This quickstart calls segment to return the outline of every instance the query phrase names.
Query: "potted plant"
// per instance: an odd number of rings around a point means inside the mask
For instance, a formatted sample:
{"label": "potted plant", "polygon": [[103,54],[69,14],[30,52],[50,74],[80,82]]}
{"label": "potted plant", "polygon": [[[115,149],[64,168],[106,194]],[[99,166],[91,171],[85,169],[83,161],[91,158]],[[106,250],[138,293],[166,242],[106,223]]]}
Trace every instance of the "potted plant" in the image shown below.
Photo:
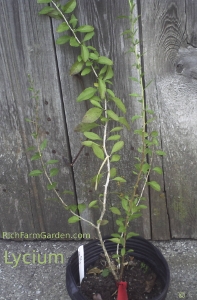
{"label": "potted plant", "polygon": [[[139,136],[141,143],[138,149],[139,155],[136,159],[135,169],[133,171],[136,179],[128,193],[123,189],[115,195],[120,199],[120,206],[108,208],[116,217],[117,232],[106,238],[102,236],[101,226],[105,226],[109,221],[105,219],[110,182],[114,181],[124,184],[127,180],[119,175],[114,165],[121,161],[120,150],[125,146],[120,134],[124,126],[129,129],[129,122],[120,114],[125,114],[127,110],[122,100],[116,96],[111,88],[113,76],[113,61],[107,57],[99,55],[98,51],[88,43],[94,35],[94,28],[90,25],[78,25],[78,21],[73,12],[76,6],[76,0],[71,0],[62,6],[59,0],[37,0],[38,3],[47,4],[38,14],[62,20],[56,31],[67,33],[56,40],[56,44],[62,44],[69,43],[71,47],[76,47],[80,49],[77,59],[70,68],[70,75],[93,76],[96,80],[93,86],[86,87],[77,98],[77,102],[88,101],[91,106],[85,114],[77,129],[84,134],[85,139],[81,144],[86,147],[90,147],[100,162],[100,167],[94,179],[95,191],[99,184],[103,185],[103,192],[98,196],[98,200],[94,200],[89,203],[87,208],[85,204],[75,205],[70,205],[65,202],[57,189],[57,184],[52,178],[59,169],[55,168],[48,170],[48,166],[56,164],[56,160],[43,161],[42,153],[47,146],[47,139],[41,140],[39,133],[38,102],[39,97],[30,79],[30,88],[36,101],[35,120],[26,119],[35,126],[33,136],[36,142],[36,151],[34,146],[27,149],[35,151],[31,159],[40,161],[42,169],[37,169],[30,172],[29,176],[39,176],[44,174],[48,181],[48,190],[52,190],[62,204],[72,215],[68,220],[70,224],[81,221],[86,222],[96,230],[99,239],[84,246],[85,258],[85,268],[89,268],[86,273],[95,275],[97,281],[100,275],[106,279],[112,278],[115,284],[115,292],[110,292],[110,296],[103,296],[97,286],[89,299],[116,299],[120,300],[133,299],[165,299],[169,284],[169,271],[167,263],[160,252],[149,242],[137,236],[135,232],[130,231],[130,223],[141,216],[141,211],[147,207],[143,204],[145,187],[148,185],[155,190],[160,191],[160,185],[155,181],[149,181],[149,176],[151,169],[161,175],[161,168],[152,166],[153,155],[166,155],[163,151],[158,149],[157,131],[148,132],[147,126],[154,118],[147,119],[147,115],[153,116],[153,112],[146,107],[144,93],[145,89],[143,81],[144,76],[141,64],[141,56],[138,52],[139,42],[137,35],[136,24],[139,18],[134,16],[135,5],[133,0],[129,0],[130,13],[128,17],[131,29],[124,31],[131,43],[129,51],[133,53],[135,57],[134,67],[139,75],[130,79],[138,83],[140,92],[129,94],[136,99],[141,107],[141,114],[132,116],[131,122],[140,122],[140,126],[134,133]],[[150,280],[144,279],[146,298],[134,298],[134,291],[127,291],[126,270],[132,273],[135,266],[139,267],[140,259],[140,269],[151,271],[146,273],[151,276]],[[67,268],[67,288],[71,299],[87,299],[79,288],[78,257],[77,251],[70,259]],[[95,223],[82,217],[79,213],[86,209],[98,209],[100,214],[99,218]],[[158,295],[148,298],[154,287],[157,275],[160,280],[161,285]],[[99,259],[102,252],[105,258],[104,266],[100,268],[91,265]],[[86,276],[81,286],[88,286],[88,281]],[[99,135],[95,130],[99,126],[100,130]],[[111,104],[117,108],[112,109]],[[117,124],[112,127],[112,122]],[[146,160],[149,155],[149,161]],[[78,35],[82,36],[81,40]]]}

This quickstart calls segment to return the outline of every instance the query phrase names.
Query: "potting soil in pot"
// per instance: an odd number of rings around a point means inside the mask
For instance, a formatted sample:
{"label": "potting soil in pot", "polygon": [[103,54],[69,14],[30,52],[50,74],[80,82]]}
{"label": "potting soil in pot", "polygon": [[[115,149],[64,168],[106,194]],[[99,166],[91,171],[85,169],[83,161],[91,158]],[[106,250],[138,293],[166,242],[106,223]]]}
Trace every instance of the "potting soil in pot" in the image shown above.
{"label": "potting soil in pot", "polygon": [[[139,300],[152,299],[161,294],[163,287],[161,279],[152,271],[148,264],[135,258],[130,254],[125,259],[125,265],[124,270],[123,281],[126,281],[128,285],[127,291],[129,300]],[[103,271],[106,272],[106,261],[102,254],[99,259],[89,266],[86,272],[85,278],[83,280],[81,284],[81,292],[86,296],[88,300],[98,299],[99,300],[117,300],[117,286],[112,274],[110,273],[106,276],[102,275]],[[114,265],[117,264],[114,260]]]}

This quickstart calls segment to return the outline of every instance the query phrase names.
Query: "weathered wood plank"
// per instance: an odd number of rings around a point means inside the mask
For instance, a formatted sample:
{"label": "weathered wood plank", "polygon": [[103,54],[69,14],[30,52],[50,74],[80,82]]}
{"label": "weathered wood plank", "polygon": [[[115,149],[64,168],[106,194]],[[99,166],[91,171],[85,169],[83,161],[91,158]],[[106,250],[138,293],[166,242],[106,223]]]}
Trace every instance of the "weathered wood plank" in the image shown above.
{"label": "weathered wood plank", "polygon": [[[96,35],[93,39],[93,44],[98,50],[101,55],[109,56],[114,62],[114,71],[115,75],[113,87],[117,96],[121,98],[128,107],[127,119],[129,119],[139,111],[139,105],[135,101],[131,101],[129,94],[136,90],[136,86],[127,77],[136,75],[132,72],[133,56],[124,54],[129,48],[129,43],[122,38],[121,34],[124,30],[129,28],[128,21],[117,20],[117,16],[127,14],[128,10],[128,4],[127,0],[121,1],[94,1],[83,0],[78,2],[78,7],[76,13],[80,25],[90,24],[95,27]],[[81,84],[77,78],[68,76],[68,70],[76,59],[76,55],[80,53],[78,49],[74,51],[70,50],[68,45],[63,46],[56,46],[57,56],[63,94],[65,111],[66,112],[68,128],[72,157],[75,158],[81,146],[80,135],[73,130],[80,122],[87,108],[84,102],[76,105],[76,99],[82,88]],[[74,166],[74,173],[78,199],[79,203],[88,203],[93,200],[97,199],[93,187],[88,184],[91,177],[95,175],[99,168],[99,164],[92,153],[89,148],[83,150]],[[132,167],[135,162],[134,157],[138,154],[137,150],[138,146],[137,140],[132,131],[128,132],[126,128],[123,133],[123,138],[125,142],[125,148],[122,152],[123,160],[118,169],[119,174],[128,178],[128,185],[127,190],[131,189],[134,179],[132,175]],[[144,214],[144,218],[135,222],[131,225],[132,231],[136,231],[145,237],[150,238],[150,228],[149,209]],[[111,187],[108,201],[108,205],[117,205],[119,200],[114,193],[117,189],[116,185]],[[95,210],[83,212],[83,216],[92,221],[98,219],[99,213]],[[103,233],[108,234],[114,231],[112,220],[113,217],[110,213],[107,217],[110,222],[109,226],[103,227]],[[87,224],[82,223],[83,232],[91,232],[91,236],[96,235]],[[95,79],[89,80],[82,78],[85,87],[87,87],[95,81]],[[54,21],[54,32],[55,38],[59,37],[55,32],[58,22]],[[101,134],[101,129],[98,129],[98,134]],[[102,188],[98,192],[103,193]]]}
{"label": "weathered wood plank", "polygon": [[[193,1],[162,1],[158,0],[152,1],[147,1],[141,0],[143,45],[145,54],[144,60],[146,76],[146,82],[152,79],[155,81],[146,89],[147,101],[148,105],[156,112],[157,118],[157,129],[160,133],[161,146],[168,155],[160,160],[155,158],[155,162],[163,166],[164,174],[163,173],[164,182],[161,195],[151,192],[151,205],[152,235],[154,239],[165,239],[170,237],[169,224],[172,238],[196,238],[197,234],[196,225],[196,216],[197,208],[195,204],[196,196],[196,188],[195,179],[196,169],[193,162],[196,161],[196,146],[197,146],[195,129],[197,120],[196,105],[196,94],[197,90],[196,85],[196,49],[188,48],[188,43],[195,43],[195,35],[191,25],[194,21],[197,15],[197,11]],[[158,180],[157,175],[150,178]]]}
{"label": "weathered wood plank", "polygon": [[[46,179],[35,179],[28,177],[28,173],[34,168],[38,168],[37,163],[30,163],[30,155],[25,152],[25,149],[31,145],[33,141],[30,135],[32,129],[29,123],[25,122],[25,117],[32,118],[34,104],[27,90],[28,86],[27,77],[28,72],[32,76],[35,82],[36,89],[40,89],[40,99],[39,106],[40,120],[42,127],[42,138],[50,137],[49,146],[45,152],[44,159],[54,158],[59,158],[62,169],[61,173],[62,179],[58,178],[59,184],[68,188],[73,189],[73,180],[71,170],[65,166],[62,160],[62,155],[69,157],[68,144],[62,110],[61,95],[58,82],[58,75],[53,45],[53,41],[49,19],[44,20],[37,15],[40,8],[35,1],[29,1],[15,0],[7,1],[1,0],[0,41],[0,54],[1,68],[0,75],[1,79],[0,84],[1,101],[0,106],[1,163],[0,165],[1,183],[1,194],[0,217],[2,231],[36,233],[43,231],[55,233],[59,231],[66,233],[70,232],[71,234],[80,232],[79,224],[75,224],[71,229],[67,224],[68,213],[62,207],[62,206],[54,201],[47,201],[46,198],[52,195],[46,192]],[[74,202],[71,198],[67,200]]]}

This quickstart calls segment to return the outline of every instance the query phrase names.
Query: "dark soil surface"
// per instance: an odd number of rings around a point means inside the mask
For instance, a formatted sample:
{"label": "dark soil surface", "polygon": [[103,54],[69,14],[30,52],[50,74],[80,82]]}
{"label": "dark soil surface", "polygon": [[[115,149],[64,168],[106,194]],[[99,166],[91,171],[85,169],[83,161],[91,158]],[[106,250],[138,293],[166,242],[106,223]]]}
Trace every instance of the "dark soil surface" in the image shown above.
{"label": "dark soil surface", "polygon": [[[162,292],[162,282],[146,263],[138,260],[132,256],[128,256],[125,260],[125,265],[124,270],[123,281],[127,281],[128,287],[127,286],[128,298],[130,300],[137,300],[152,299],[157,296]],[[100,257],[94,264],[90,265],[86,272],[86,275],[83,280],[81,284],[81,290],[85,297],[86,296],[88,300],[98,299],[99,300],[117,300],[117,288],[116,283],[111,273],[109,273],[105,278],[102,274],[102,270],[106,269],[106,262],[104,258]]]}

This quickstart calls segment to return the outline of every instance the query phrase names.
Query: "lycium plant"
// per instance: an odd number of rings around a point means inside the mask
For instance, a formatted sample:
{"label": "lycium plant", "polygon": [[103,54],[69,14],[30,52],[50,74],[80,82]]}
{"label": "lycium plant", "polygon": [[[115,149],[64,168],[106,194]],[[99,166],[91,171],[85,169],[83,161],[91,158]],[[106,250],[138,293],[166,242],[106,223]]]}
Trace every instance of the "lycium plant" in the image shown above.
{"label": "lycium plant", "polygon": [[[161,175],[162,171],[159,167],[152,168],[152,162],[153,154],[164,155],[163,151],[154,149],[158,144],[156,131],[147,132],[147,124],[153,121],[153,117],[147,120],[147,114],[153,115],[153,111],[146,108],[145,97],[145,89],[143,79],[144,76],[141,63],[141,56],[138,51],[139,45],[139,41],[136,37],[137,33],[136,25],[138,21],[138,17],[134,18],[134,9],[135,5],[133,0],[129,0],[130,10],[130,15],[127,17],[130,21],[131,28],[123,33],[130,39],[131,45],[130,52],[134,54],[135,58],[135,62],[132,66],[137,69],[138,77],[131,77],[132,80],[138,83],[141,91],[140,95],[132,92],[131,96],[136,98],[139,102],[141,106],[141,114],[133,116],[131,120],[133,122],[139,118],[141,121],[141,127],[133,132],[141,138],[141,145],[138,149],[139,155],[136,159],[134,174],[136,179],[130,190],[129,195],[122,192],[119,196],[122,208],[110,207],[111,212],[118,216],[116,223],[118,227],[117,233],[112,234],[111,241],[117,243],[117,252],[114,256],[118,263],[116,269],[114,266],[106,250],[101,233],[101,226],[109,223],[105,218],[109,189],[109,185],[111,181],[126,182],[124,178],[116,175],[117,171],[113,164],[120,161],[121,157],[118,153],[124,146],[120,133],[124,126],[129,129],[129,124],[124,116],[119,116],[120,113],[126,114],[126,108],[121,99],[116,96],[111,88],[113,75],[113,61],[105,56],[101,56],[95,48],[88,44],[94,35],[94,28],[90,25],[86,25],[78,26],[78,19],[73,13],[76,6],[76,0],[72,0],[63,5],[57,0],[37,0],[38,3],[42,3],[51,4],[44,7],[39,13],[41,15],[47,15],[51,17],[62,21],[57,28],[57,32],[62,33],[67,33],[55,40],[58,45],[69,43],[71,47],[76,47],[80,50],[76,61],[71,65],[70,75],[74,75],[79,74],[83,76],[90,74],[94,76],[95,80],[94,86],[91,86],[84,89],[77,98],[77,102],[88,101],[91,106],[85,114],[77,130],[84,134],[85,139],[82,143],[83,146],[90,147],[97,158],[101,161],[99,169],[94,179],[96,191],[100,181],[104,182],[104,189],[102,195],[99,195],[99,200],[94,200],[88,204],[88,209],[97,208],[100,212],[99,219],[94,223],[81,217],[80,213],[87,208],[85,204],[75,205],[68,205],[57,190],[57,183],[53,181],[52,177],[58,174],[58,168],[50,168],[51,165],[58,163],[56,160],[43,161],[43,152],[47,145],[47,140],[41,140],[39,133],[38,102],[38,92],[35,91],[32,82],[30,88],[36,101],[36,111],[34,120],[27,119],[28,122],[32,122],[35,127],[34,133],[32,135],[36,141],[36,145],[27,149],[35,151],[30,160],[40,160],[42,169],[30,171],[30,176],[37,176],[44,174],[48,181],[47,189],[53,191],[66,209],[70,211],[72,215],[67,221],[71,224],[80,221],[87,222],[96,229],[100,243],[104,252],[108,265],[110,271],[113,275],[116,281],[122,280],[124,265],[124,259],[126,252],[126,240],[131,237],[138,234],[129,231],[129,225],[131,221],[141,216],[141,212],[146,206],[140,203],[144,199],[143,194],[147,184],[159,192],[160,188],[158,183],[154,181],[149,181],[149,176],[151,169]],[[99,126],[101,133],[100,135],[92,131]],[[117,125],[110,130],[109,128],[112,122],[117,122]],[[115,103],[117,111],[112,110],[110,104]]]}

